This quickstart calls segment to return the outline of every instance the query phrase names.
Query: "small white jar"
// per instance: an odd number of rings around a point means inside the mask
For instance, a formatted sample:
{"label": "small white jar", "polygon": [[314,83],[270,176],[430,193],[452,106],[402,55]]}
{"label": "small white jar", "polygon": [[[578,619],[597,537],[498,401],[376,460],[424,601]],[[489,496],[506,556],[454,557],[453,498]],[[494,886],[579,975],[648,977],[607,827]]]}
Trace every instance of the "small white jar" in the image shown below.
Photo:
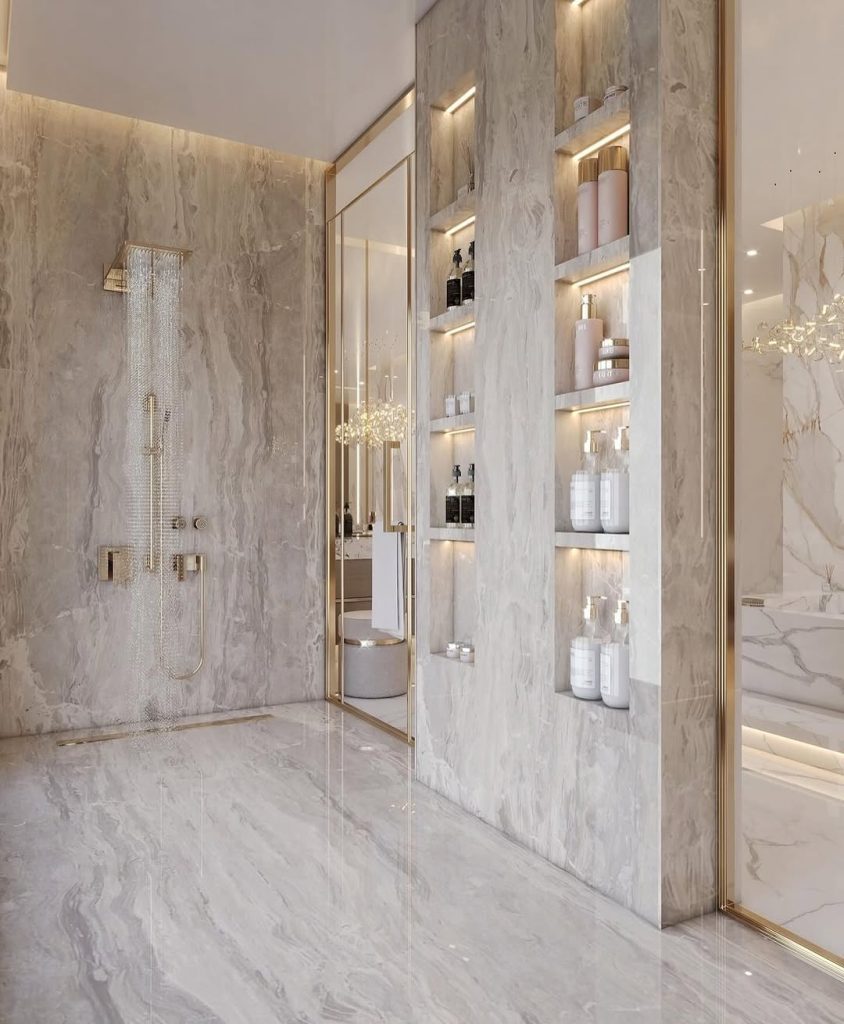
{"label": "small white jar", "polygon": [[595,364],[593,375],[593,385],[597,387],[609,384],[619,383],[630,379],[629,358],[613,358],[609,359],[599,359]]}
{"label": "small white jar", "polygon": [[573,105],[574,119],[576,121],[580,120],[601,107],[601,100],[588,95],[584,95],[576,98]]}
{"label": "small white jar", "polygon": [[464,391],[457,396],[457,410],[460,415],[463,415],[474,412],[474,393],[469,391]]}
{"label": "small white jar", "polygon": [[464,663],[474,663],[475,657],[475,650],[473,645],[469,644],[463,644],[460,649],[460,661]]}
{"label": "small white jar", "polygon": [[457,398],[455,394],[446,395],[445,402],[445,417],[451,417],[457,414]]}
{"label": "small white jar", "polygon": [[601,343],[597,356],[597,360],[617,358],[625,358],[629,359],[630,351],[629,339],[625,338],[604,338]]}
{"label": "small white jar", "polygon": [[451,660],[459,660],[461,655],[461,644],[456,642],[448,642],[446,648],[446,657]]}

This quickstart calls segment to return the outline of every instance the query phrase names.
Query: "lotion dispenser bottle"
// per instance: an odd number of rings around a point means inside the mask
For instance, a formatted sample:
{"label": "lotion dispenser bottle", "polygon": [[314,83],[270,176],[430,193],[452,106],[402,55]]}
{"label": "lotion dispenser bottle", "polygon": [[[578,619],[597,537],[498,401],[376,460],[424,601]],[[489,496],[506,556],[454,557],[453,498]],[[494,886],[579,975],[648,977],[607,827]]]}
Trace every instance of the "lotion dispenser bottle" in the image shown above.
{"label": "lotion dispenser bottle", "polygon": [[601,647],[600,685],[600,695],[604,703],[611,708],[629,708],[629,602],[623,599],[619,601],[613,617],[614,624],[612,639]]}
{"label": "lotion dispenser bottle", "polygon": [[474,250],[475,244],[474,240],[469,244],[468,253],[468,257],[462,272],[462,304],[465,305],[474,301],[474,287],[475,267]]}
{"label": "lotion dispenser bottle", "polygon": [[570,513],[572,529],[577,532],[601,532],[600,503],[600,475],[598,461],[603,430],[588,430],[584,439],[582,468],[573,474],[570,485]]}
{"label": "lotion dispenser bottle", "polygon": [[452,268],[447,279],[446,290],[446,309],[458,307],[462,304],[462,276],[461,272],[462,258],[462,252],[459,248],[454,251],[452,259]]}
{"label": "lotion dispenser bottle", "polygon": [[581,297],[581,318],[575,322],[574,345],[574,386],[576,391],[592,387],[595,363],[598,359],[603,339],[603,321],[597,316],[597,295],[585,292]]}
{"label": "lotion dispenser bottle", "polygon": [[461,521],[460,508],[461,504],[460,491],[460,482],[461,470],[459,465],[454,465],[452,472],[452,481],[447,489],[445,503],[446,525],[451,526],[461,526]]}
{"label": "lotion dispenser bottle", "polygon": [[601,472],[600,495],[600,520],[604,532],[616,534],[629,534],[629,470],[628,466],[629,454],[629,427],[618,427],[613,443],[616,465],[611,468],[606,468]]}
{"label": "lotion dispenser bottle", "polygon": [[601,696],[601,652],[604,638],[600,634],[600,606],[604,598],[600,596],[589,596],[584,607],[582,633],[572,640],[570,651],[570,686],[575,697],[586,700],[599,700]]}
{"label": "lotion dispenser bottle", "polygon": [[475,522],[475,490],[474,486],[475,476],[475,463],[470,463],[468,469],[468,479],[463,485],[460,492],[460,523],[463,528],[474,528]]}

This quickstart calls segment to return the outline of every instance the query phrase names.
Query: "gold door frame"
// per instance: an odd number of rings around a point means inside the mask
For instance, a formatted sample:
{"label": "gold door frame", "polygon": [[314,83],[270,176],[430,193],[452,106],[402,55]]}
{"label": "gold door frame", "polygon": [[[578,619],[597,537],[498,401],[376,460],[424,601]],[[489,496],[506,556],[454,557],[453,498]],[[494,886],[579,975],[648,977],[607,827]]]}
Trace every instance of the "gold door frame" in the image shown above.
{"label": "gold door frame", "polygon": [[[413,245],[414,192],[414,151],[399,161],[338,210],[336,199],[336,174],[412,105],[415,99],[415,88],[411,88],[364,132],[327,172],[325,200],[326,294],[325,449],[325,528],[326,546],[325,571],[325,700],[413,746],[413,726],[415,707],[415,582],[413,578],[415,534],[415,447],[414,424],[415,394],[415,339],[413,303],[414,268]],[[336,422],[334,386],[335,352],[337,328],[343,338],[343,305],[336,301],[338,283],[342,300],[344,240],[342,214],[350,206],[404,166],[406,176],[406,245],[407,249],[406,300],[406,355],[407,377],[406,434],[408,443],[407,466],[407,526],[391,532],[406,532],[405,559],[405,636],[407,651],[407,720],[404,732],[343,701],[342,656],[335,658],[338,641],[342,645],[342,615],[338,637],[336,610],[338,578],[335,554],[335,511],[334,507],[336,446],[334,442]],[[344,593],[344,561],[340,558],[339,593]],[[340,263],[337,267],[337,228],[340,224]],[[341,466],[342,489],[345,493],[345,472]],[[344,368],[340,365],[341,387]]]}
{"label": "gold door frame", "polygon": [[736,684],[735,459],[735,391],[736,369],[735,334],[735,191],[736,125],[735,121],[736,87],[736,0],[719,0],[719,149],[717,406],[718,518],[717,541],[717,617],[719,724],[718,794],[719,798],[719,842],[718,846],[719,904],[722,911],[762,932],[810,962],[844,979],[844,959],[745,907],[735,899],[736,809],[736,761],[737,751]]}

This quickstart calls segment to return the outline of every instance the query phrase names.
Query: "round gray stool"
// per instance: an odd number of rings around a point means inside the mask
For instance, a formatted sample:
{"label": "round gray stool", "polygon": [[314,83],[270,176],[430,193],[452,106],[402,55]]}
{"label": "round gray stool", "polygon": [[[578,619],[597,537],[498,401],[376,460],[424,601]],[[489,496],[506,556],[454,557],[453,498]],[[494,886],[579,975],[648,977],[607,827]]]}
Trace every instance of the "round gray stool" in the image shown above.
{"label": "round gray stool", "polygon": [[387,632],[372,628],[371,611],[354,611],[343,613],[343,696],[366,699],[385,698],[403,695],[407,692],[407,680],[408,666],[406,641]]}

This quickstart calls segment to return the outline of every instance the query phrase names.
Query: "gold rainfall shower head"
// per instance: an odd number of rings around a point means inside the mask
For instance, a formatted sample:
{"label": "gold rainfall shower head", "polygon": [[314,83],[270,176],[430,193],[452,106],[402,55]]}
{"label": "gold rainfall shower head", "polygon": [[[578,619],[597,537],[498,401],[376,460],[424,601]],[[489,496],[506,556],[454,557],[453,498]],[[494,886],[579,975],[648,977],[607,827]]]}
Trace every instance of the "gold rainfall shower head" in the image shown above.
{"label": "gold rainfall shower head", "polygon": [[110,265],[104,264],[104,273],[103,286],[105,291],[124,293],[128,292],[128,276],[127,265],[129,252],[133,249],[139,249],[153,253],[179,254],[183,262],[193,251],[178,248],[128,241],[121,244],[114,259]]}

